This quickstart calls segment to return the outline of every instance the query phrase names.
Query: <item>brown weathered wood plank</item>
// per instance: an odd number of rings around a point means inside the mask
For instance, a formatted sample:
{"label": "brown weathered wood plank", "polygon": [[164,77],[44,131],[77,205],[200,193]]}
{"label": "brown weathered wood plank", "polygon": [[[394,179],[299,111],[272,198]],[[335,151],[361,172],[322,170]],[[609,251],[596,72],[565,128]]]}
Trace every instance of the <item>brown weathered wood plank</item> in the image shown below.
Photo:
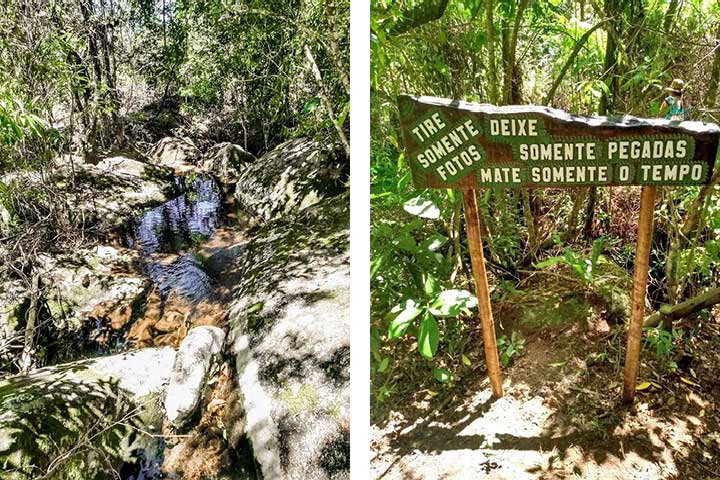
{"label": "brown weathered wood plank", "polygon": [[632,294],[632,299],[626,352],[623,399],[626,402],[632,402],[634,398],[639,367],[640,344],[641,344],[647,281],[648,279],[650,244],[653,227],[653,218],[656,190],[656,186],[646,186],[642,188],[635,260]]}
{"label": "brown weathered wood plank", "polygon": [[488,283],[481,238],[477,201],[474,190],[463,190],[463,198],[469,249],[473,274],[476,285],[476,295],[478,299],[484,350],[488,374],[494,396],[499,398],[503,396],[502,381],[496,343],[496,337],[490,300]]}

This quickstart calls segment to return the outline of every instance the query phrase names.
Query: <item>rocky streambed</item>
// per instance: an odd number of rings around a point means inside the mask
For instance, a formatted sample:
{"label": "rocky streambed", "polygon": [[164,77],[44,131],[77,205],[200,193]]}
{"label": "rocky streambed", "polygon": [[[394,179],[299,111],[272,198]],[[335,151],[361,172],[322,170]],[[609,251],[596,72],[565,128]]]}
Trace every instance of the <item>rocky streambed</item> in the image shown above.
{"label": "rocky streambed", "polygon": [[[117,235],[107,235],[107,242],[68,253],[48,253],[42,261],[43,299],[47,324],[37,334],[35,358],[41,368],[0,380],[0,464],[4,478],[262,478],[348,478],[349,463],[349,335],[348,318],[349,280],[348,259],[349,199],[344,182],[347,169],[311,139],[292,140],[257,160],[233,144],[216,145],[203,155],[186,140],[169,138],[156,145],[148,160],[111,157],[94,166],[77,166],[90,177],[98,170],[123,179],[128,189],[113,185],[87,202],[87,192],[78,195],[78,207]],[[6,280],[0,293],[0,336],[8,341],[22,334],[29,306],[19,281]],[[147,181],[155,192],[150,200],[138,190]]]}

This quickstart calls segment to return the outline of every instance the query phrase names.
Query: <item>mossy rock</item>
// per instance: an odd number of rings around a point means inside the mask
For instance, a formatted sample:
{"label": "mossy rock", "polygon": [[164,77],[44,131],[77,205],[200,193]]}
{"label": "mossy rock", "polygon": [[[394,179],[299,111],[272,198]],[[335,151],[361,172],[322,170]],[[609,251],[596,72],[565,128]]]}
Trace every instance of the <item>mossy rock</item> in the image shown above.
{"label": "mossy rock", "polygon": [[339,194],[344,188],[346,166],[340,162],[333,161],[327,150],[313,139],[302,138],[283,143],[275,149],[245,167],[237,183],[235,195],[241,206],[252,215],[268,221],[281,215],[306,208],[332,196]]}
{"label": "mossy rock", "polygon": [[[272,323],[272,319],[288,301],[278,296],[280,285],[296,278],[306,278],[314,274],[331,259],[346,255],[349,244],[349,192],[324,201],[319,205],[304,210],[269,222],[259,229],[243,251],[242,278],[236,288],[235,297],[238,301],[233,304],[231,312],[231,328],[238,327],[243,330],[251,323],[260,328],[266,328]],[[324,291],[320,292],[307,292],[298,294],[309,304],[318,299],[319,295],[329,300],[336,296],[338,292]]]}
{"label": "mossy rock", "polygon": [[156,441],[139,432],[160,428],[161,417],[158,398],[168,377],[175,351],[168,349],[153,349],[90,361],[77,362],[38,370],[29,375],[9,377],[0,383],[0,478],[11,480],[29,480],[50,472],[49,478],[67,479],[112,478],[110,471],[131,458],[132,452],[141,445],[146,447]]}
{"label": "mossy rock", "polygon": [[242,274],[235,288],[229,314],[230,336],[247,418],[247,431],[265,478],[306,478],[323,479],[348,478],[349,456],[347,452],[349,397],[349,193],[345,192],[309,207],[294,211],[265,223],[239,253],[243,257],[236,270]]}

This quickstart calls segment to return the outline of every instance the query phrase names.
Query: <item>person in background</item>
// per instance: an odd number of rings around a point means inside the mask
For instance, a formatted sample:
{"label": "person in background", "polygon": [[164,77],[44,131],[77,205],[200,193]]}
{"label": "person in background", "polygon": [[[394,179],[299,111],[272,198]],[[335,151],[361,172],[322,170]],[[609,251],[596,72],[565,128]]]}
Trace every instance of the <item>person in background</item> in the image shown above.
{"label": "person in background", "polygon": [[687,114],[689,105],[685,95],[685,82],[680,79],[674,79],[669,87],[665,88],[665,91],[668,92],[668,96],[664,98],[659,111],[659,116],[672,121],[683,121],[687,119]]}

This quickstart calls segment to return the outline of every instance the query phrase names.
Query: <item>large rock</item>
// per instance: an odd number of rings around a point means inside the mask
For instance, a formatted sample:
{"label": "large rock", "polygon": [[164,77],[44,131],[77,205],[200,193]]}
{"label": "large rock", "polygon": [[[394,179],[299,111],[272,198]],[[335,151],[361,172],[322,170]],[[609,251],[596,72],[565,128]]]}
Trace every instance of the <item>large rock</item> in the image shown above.
{"label": "large rock", "polygon": [[265,478],[282,479],[331,479],[348,478],[349,458],[349,260],[348,256],[349,198],[348,193],[323,201],[319,204],[266,223],[239,253],[243,256],[235,262],[229,262],[227,267],[241,274],[230,307],[230,340],[236,368],[248,435]]}
{"label": "large rock", "polygon": [[182,173],[196,170],[195,164],[199,161],[201,154],[200,150],[191,142],[182,138],[174,137],[165,137],[158,142],[152,149],[149,154],[150,160],[155,164],[171,168],[177,172]]}
{"label": "large rock", "polygon": [[21,218],[34,215],[38,212],[49,212],[56,216],[58,209],[56,203],[59,198],[48,198],[47,183],[65,195],[60,200],[72,207],[72,218],[81,219],[86,228],[94,224],[101,230],[113,228],[122,224],[139,210],[161,203],[177,195],[177,188],[173,178],[173,171],[169,168],[152,165],[137,159],[121,155],[112,156],[101,161],[96,165],[85,163],[79,157],[64,155],[56,160],[56,165],[49,178],[42,178],[38,172],[28,171],[7,173],[0,178],[0,182],[12,189],[18,194],[27,196],[25,203],[36,202],[35,209],[27,212],[10,212],[14,217]]}
{"label": "large rock", "polygon": [[169,378],[175,354],[172,348],[148,349],[99,359],[77,362],[38,370],[29,375],[10,377],[0,382],[0,477],[9,480],[29,480],[50,473],[46,478],[110,478],[111,469],[117,469],[125,462],[135,462],[138,449],[148,453],[159,449],[158,440],[141,432],[159,432],[162,422],[159,399]]}
{"label": "large rock", "polygon": [[247,167],[238,180],[235,195],[240,204],[251,214],[265,220],[269,220],[283,214],[312,205],[323,199],[340,193],[343,187],[344,165],[339,162],[332,161],[327,152],[317,141],[310,139],[297,139],[282,144]]}
{"label": "large rock", "polygon": [[198,407],[209,378],[215,373],[219,364],[219,356],[223,348],[225,340],[225,332],[218,327],[206,326],[200,326],[190,330],[180,346],[174,364],[164,404],[167,417],[171,424],[178,428],[182,427],[192,416]]}
{"label": "large rock", "polygon": [[212,146],[205,154],[201,163],[201,166],[204,171],[213,175],[223,184],[233,184],[237,182],[246,165],[255,161],[255,157],[238,145],[227,142],[223,142]]}
{"label": "large rock", "polygon": [[[119,331],[133,318],[137,316],[150,283],[148,278],[131,272],[133,263],[137,262],[137,251],[106,246],[99,246],[70,253],[38,255],[36,268],[39,275],[43,299],[40,326],[36,336],[36,361],[45,365],[76,359],[88,353],[110,348],[107,336],[110,330]],[[0,369],[6,367],[22,348],[27,311],[30,304],[29,286],[18,280],[9,280],[0,283]]]}
{"label": "large rock", "polygon": [[[38,258],[40,275],[43,283],[46,287],[45,300],[52,316],[65,327],[77,331],[88,318],[100,319],[113,317],[119,329],[132,317],[132,305],[143,297],[149,285],[149,281],[146,277],[131,273],[122,273],[130,270],[132,263],[137,261],[136,251],[103,246],[88,250],[81,250],[75,253],[52,255],[41,254]],[[118,320],[117,315],[125,316],[124,321]],[[123,313],[116,312],[121,309]]]}

